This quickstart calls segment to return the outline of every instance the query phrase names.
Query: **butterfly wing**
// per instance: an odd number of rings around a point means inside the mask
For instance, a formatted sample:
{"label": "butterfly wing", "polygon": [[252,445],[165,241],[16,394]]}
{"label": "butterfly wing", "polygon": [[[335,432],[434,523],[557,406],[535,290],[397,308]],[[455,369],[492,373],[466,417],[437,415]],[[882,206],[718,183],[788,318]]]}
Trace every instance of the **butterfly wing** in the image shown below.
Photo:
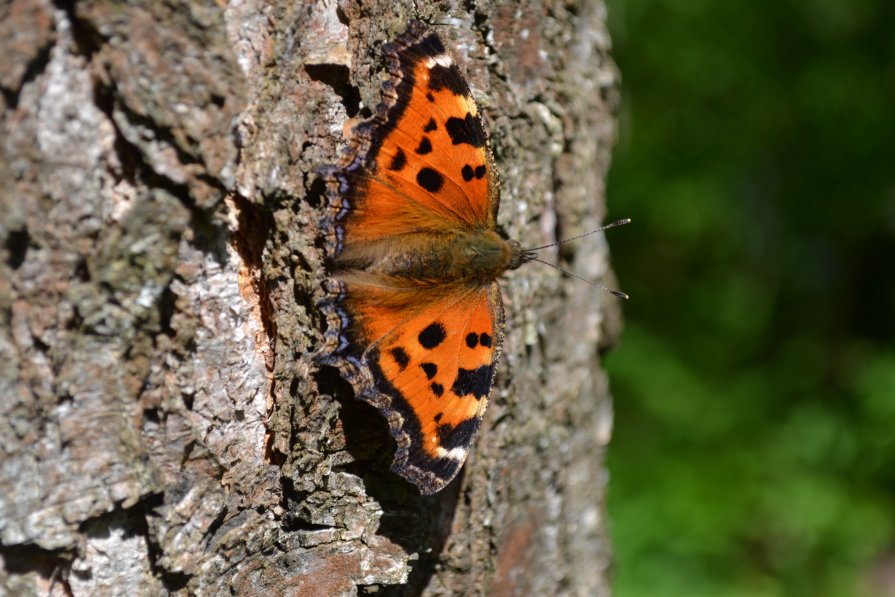
{"label": "butterfly wing", "polygon": [[[372,383],[359,397],[375,405],[387,420],[398,446],[391,469],[413,482],[425,495],[437,492],[454,478],[465,460],[485,410],[493,381],[503,333],[503,310],[498,284],[492,283],[489,287],[451,295],[414,313],[370,345],[362,356],[363,363],[372,376]],[[371,304],[358,306],[359,313],[371,313],[383,308]]]}
{"label": "butterfly wing", "polygon": [[353,127],[348,144],[337,166],[324,172],[335,234],[331,237],[336,253],[342,248],[343,238],[350,238],[352,243],[362,243],[406,233],[467,227],[494,229],[496,222],[499,193],[486,136],[479,112],[464,78],[437,35],[418,23],[413,23],[405,34],[384,47],[390,78],[384,85],[382,101],[373,117]]}

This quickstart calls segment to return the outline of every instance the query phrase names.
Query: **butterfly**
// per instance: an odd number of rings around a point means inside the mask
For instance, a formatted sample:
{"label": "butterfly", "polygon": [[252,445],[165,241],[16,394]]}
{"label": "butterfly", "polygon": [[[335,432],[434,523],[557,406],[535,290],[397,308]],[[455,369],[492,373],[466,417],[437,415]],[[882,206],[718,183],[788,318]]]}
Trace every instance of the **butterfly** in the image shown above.
{"label": "butterfly", "polygon": [[468,85],[439,36],[417,21],[393,42],[382,46],[390,79],[383,84],[382,101],[370,118],[355,125],[337,163],[320,171],[326,186],[327,213],[322,222],[331,269],[321,309],[328,321],[322,360],[339,368],[360,399],[373,405],[385,418],[397,445],[391,469],[414,484],[423,495],[437,493],[456,476],[467,456],[486,408],[503,339],[504,314],[498,276],[535,258],[533,254],[497,232],[499,187],[486,131]]}

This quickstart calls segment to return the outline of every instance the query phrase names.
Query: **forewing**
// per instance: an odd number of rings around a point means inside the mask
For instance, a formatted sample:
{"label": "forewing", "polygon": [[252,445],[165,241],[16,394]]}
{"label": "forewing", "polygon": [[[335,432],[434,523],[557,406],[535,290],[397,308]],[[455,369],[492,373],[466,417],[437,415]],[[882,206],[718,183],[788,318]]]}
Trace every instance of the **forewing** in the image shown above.
{"label": "forewing", "polygon": [[391,80],[384,85],[382,102],[372,118],[352,128],[348,146],[337,167],[325,170],[328,198],[336,219],[352,242],[363,242],[404,233],[462,227],[494,228],[499,199],[496,179],[482,121],[467,84],[437,35],[416,22],[395,43],[384,46]]}

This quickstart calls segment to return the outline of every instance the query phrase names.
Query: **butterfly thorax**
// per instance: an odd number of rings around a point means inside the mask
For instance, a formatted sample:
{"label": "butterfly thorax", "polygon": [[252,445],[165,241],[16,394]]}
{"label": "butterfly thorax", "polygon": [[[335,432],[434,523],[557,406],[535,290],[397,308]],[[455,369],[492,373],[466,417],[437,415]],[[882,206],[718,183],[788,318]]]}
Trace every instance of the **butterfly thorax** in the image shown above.
{"label": "butterfly thorax", "polygon": [[526,253],[517,242],[504,239],[496,231],[486,229],[470,231],[423,232],[352,244],[345,247],[335,262],[340,275],[359,281],[364,278],[377,278],[381,280],[399,280],[401,284],[426,286],[429,282],[438,284],[459,283],[474,286],[485,286],[509,269],[515,269],[528,260]]}

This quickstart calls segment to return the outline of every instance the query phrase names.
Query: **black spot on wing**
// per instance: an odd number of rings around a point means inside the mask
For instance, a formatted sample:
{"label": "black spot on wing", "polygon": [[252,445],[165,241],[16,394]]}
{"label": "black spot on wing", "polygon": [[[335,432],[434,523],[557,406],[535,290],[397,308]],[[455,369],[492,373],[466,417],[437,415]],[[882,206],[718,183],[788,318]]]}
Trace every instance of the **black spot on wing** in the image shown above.
{"label": "black spot on wing", "polygon": [[438,368],[435,363],[426,362],[419,365],[423,371],[427,378],[427,380],[431,380],[437,373]]}
{"label": "black spot on wing", "polygon": [[430,350],[435,348],[441,344],[446,337],[446,332],[444,326],[438,322],[433,322],[420,332],[418,336],[418,341],[422,347]]}
{"label": "black spot on wing", "polygon": [[475,348],[478,343],[478,335],[473,332],[467,335],[465,339],[467,346],[471,349]]}
{"label": "black spot on wing", "polygon": [[472,180],[474,176],[474,172],[470,165],[466,164],[461,170],[461,174],[464,180],[468,182]]}
{"label": "black spot on wing", "polygon": [[456,64],[452,63],[448,66],[443,66],[438,64],[433,65],[429,70],[430,77],[429,82],[429,89],[433,91],[439,91],[443,89],[447,89],[456,96],[466,96],[470,95],[468,86],[462,76],[459,69]]}
{"label": "black spot on wing", "polygon": [[485,176],[486,172],[486,167],[483,165],[481,165],[476,167],[474,174],[477,179],[481,179]]}
{"label": "black spot on wing", "polygon": [[468,112],[464,118],[450,117],[446,122],[445,126],[453,145],[464,144],[469,144],[475,147],[483,147],[485,144],[485,135],[481,124],[478,118],[474,117]]}
{"label": "black spot on wing", "polygon": [[395,171],[399,171],[405,167],[406,163],[406,156],[402,149],[398,148],[397,152],[393,157],[389,166],[389,170]]}
{"label": "black spot on wing", "polygon": [[451,389],[458,396],[463,396],[472,395],[478,400],[489,395],[493,371],[492,366],[484,365],[474,370],[468,370],[460,368]]}
{"label": "black spot on wing", "polygon": [[433,102],[435,101],[435,97],[434,96],[431,92],[427,92],[426,95],[426,97],[429,102]]}
{"label": "black spot on wing", "polygon": [[435,415],[434,420],[437,424],[442,419],[444,414],[443,412],[440,412]]}
{"label": "black spot on wing", "polygon": [[398,365],[401,371],[404,371],[409,363],[410,359],[408,355],[405,350],[399,347],[390,348],[389,352],[392,357]]}
{"label": "black spot on wing", "polygon": [[428,137],[423,137],[419,145],[415,150],[415,153],[422,155],[429,154],[432,150],[432,146],[431,142]]}
{"label": "black spot on wing", "polygon": [[470,445],[479,427],[480,421],[476,416],[465,420],[455,426],[447,424],[441,424],[436,427],[436,431],[440,447],[449,450],[455,448],[466,447]]}
{"label": "black spot on wing", "polygon": [[436,397],[440,398],[444,393],[444,387],[438,383],[434,382],[430,384],[430,388],[432,392]]}
{"label": "black spot on wing", "polygon": [[437,130],[437,124],[434,118],[430,118],[429,120],[423,128],[423,131],[427,133]]}
{"label": "black spot on wing", "polygon": [[436,193],[440,190],[444,183],[444,179],[442,175],[433,169],[428,167],[423,167],[418,173],[416,178],[419,185],[424,189],[432,193]]}
{"label": "black spot on wing", "polygon": [[486,347],[490,347],[492,344],[492,339],[490,335],[486,333],[482,333],[479,340],[482,346]]}

